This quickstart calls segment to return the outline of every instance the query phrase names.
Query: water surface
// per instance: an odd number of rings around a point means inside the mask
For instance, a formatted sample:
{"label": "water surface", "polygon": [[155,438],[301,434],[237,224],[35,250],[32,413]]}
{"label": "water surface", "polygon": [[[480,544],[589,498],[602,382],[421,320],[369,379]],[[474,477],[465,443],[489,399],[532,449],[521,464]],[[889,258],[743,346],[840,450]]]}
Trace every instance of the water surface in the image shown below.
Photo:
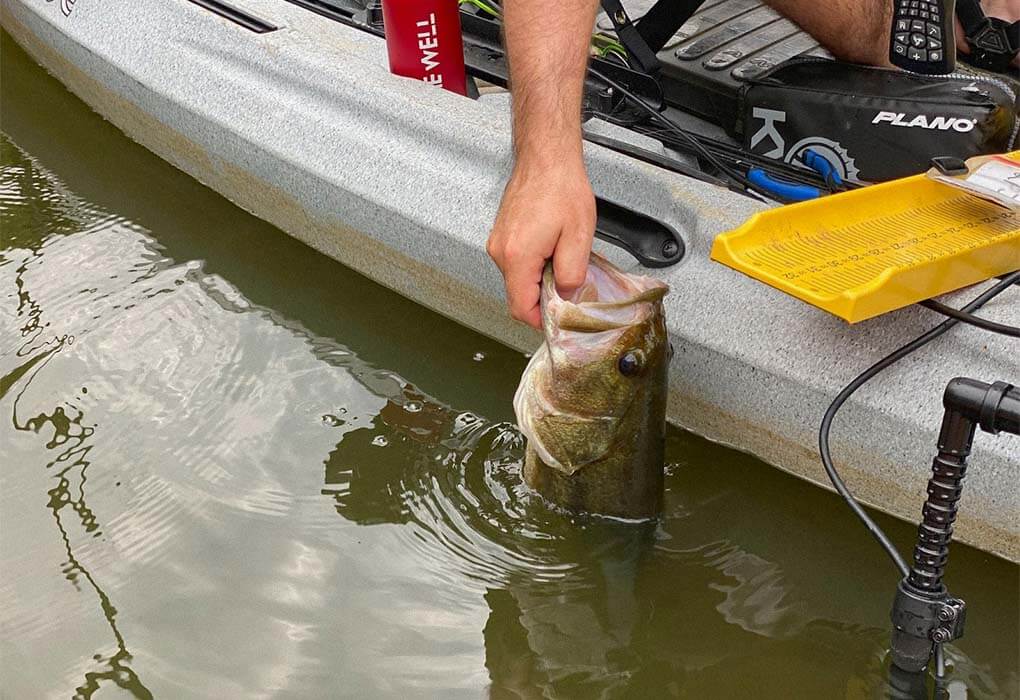
{"label": "water surface", "polygon": [[[669,433],[665,516],[656,526],[630,526],[557,514],[521,486],[522,439],[512,422],[510,399],[526,358],[394,295],[260,222],[130,142],[30,62],[4,35],[0,179],[0,418],[0,672],[2,697],[319,698],[872,698],[890,692],[883,653],[895,572],[836,497],[743,456],[676,430]],[[955,544],[947,582],[970,606],[966,638],[949,649],[951,698],[1018,698],[1018,567]],[[909,545],[912,527],[879,517],[901,547]]]}

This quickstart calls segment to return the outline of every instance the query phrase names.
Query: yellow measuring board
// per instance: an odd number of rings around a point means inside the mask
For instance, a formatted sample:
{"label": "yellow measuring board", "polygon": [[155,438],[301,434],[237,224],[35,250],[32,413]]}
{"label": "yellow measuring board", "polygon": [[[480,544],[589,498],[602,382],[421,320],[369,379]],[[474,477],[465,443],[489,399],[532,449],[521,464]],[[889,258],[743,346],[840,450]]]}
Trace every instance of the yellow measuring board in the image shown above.
{"label": "yellow measuring board", "polygon": [[[1020,214],[919,175],[757,213],[737,229],[718,235],[712,247],[711,258],[853,323],[1020,268]],[[1020,151],[1010,154],[1011,159],[1020,157]]]}

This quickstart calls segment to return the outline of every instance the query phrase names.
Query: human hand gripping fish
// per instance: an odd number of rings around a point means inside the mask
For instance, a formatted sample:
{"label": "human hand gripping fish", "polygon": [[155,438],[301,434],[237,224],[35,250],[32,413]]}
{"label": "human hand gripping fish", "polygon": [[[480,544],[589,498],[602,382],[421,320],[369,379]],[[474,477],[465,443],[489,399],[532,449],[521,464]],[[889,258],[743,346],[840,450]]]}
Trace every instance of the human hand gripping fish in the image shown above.
{"label": "human hand gripping fish", "polygon": [[520,428],[528,440],[524,476],[528,484],[548,499],[568,509],[629,518],[654,517],[660,509],[663,489],[665,422],[670,351],[662,301],[670,288],[655,278],[626,274],[593,252],[583,285],[565,298],[558,294],[551,264],[545,267],[541,292],[541,310],[545,340],[525,369],[513,403]]}

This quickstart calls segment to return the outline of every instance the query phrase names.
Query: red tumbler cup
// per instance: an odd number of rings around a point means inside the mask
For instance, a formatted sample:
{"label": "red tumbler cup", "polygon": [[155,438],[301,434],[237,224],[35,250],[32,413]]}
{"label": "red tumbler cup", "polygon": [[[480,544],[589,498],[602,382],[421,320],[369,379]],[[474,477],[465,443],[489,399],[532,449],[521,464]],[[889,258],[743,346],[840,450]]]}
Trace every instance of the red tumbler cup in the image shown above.
{"label": "red tumbler cup", "polygon": [[382,7],[385,33],[391,73],[421,80],[460,94],[466,94],[466,79],[458,0],[382,0]]}

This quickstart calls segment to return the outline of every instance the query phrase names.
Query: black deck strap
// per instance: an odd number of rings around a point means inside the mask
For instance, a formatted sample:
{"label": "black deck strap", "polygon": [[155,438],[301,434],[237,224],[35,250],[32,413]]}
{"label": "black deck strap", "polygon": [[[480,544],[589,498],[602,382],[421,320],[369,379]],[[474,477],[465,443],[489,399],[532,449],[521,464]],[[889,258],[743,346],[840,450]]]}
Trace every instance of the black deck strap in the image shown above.
{"label": "black deck strap", "polygon": [[652,50],[658,53],[675,34],[698,10],[703,5],[705,0],[659,0],[641,17],[637,21],[638,31]]}
{"label": "black deck strap", "polygon": [[979,0],[957,0],[955,11],[963,29],[966,34],[972,34],[984,24],[986,17],[980,5]]}
{"label": "black deck strap", "polygon": [[627,51],[629,59],[634,67],[646,73],[657,73],[659,69],[659,63],[654,51],[648,45],[632,21],[619,0],[601,0],[601,5],[609,17],[615,29],[617,36]]}
{"label": "black deck strap", "polygon": [[986,16],[978,0],[956,0],[956,12],[971,50],[971,55],[967,58],[968,62],[977,67],[998,72],[1004,72],[1020,50],[1020,21],[1009,23],[999,18],[990,18]]}
{"label": "black deck strap", "polygon": [[620,0],[601,0],[601,5],[613,24],[619,39],[626,49],[634,67],[651,74],[657,73],[660,67],[656,55],[676,32],[697,10],[705,0],[658,0],[636,23],[630,19]]}

